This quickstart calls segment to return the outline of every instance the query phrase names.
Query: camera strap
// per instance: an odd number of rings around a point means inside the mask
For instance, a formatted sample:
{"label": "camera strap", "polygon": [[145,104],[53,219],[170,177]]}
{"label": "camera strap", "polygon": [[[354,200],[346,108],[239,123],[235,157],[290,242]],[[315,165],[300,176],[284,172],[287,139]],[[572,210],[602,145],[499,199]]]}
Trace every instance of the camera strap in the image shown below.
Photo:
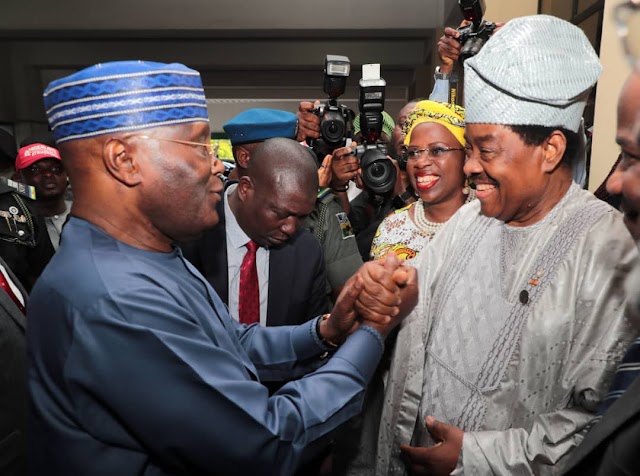
{"label": "camera strap", "polygon": [[459,95],[458,92],[459,79],[457,73],[453,72],[449,78],[449,103],[459,105],[458,102]]}

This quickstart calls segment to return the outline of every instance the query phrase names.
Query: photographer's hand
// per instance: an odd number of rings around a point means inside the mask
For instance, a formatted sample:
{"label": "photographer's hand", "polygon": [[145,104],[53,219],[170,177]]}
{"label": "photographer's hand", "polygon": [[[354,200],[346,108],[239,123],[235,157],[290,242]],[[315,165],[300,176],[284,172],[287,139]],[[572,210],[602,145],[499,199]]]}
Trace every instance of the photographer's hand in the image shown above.
{"label": "photographer's hand", "polygon": [[332,177],[332,166],[331,168],[332,160],[332,155],[327,154],[318,170],[319,188],[325,188],[330,186]]}
{"label": "photographer's hand", "polygon": [[[460,53],[462,49],[462,45],[459,41],[460,34],[458,30],[450,27],[446,27],[443,35],[438,42],[437,47],[440,63],[440,72],[446,74],[450,74],[453,72],[455,64],[458,61]],[[506,22],[496,22],[496,28],[492,35],[496,33]],[[459,26],[462,27],[469,25],[469,21],[463,20]]]}
{"label": "photographer's hand", "polygon": [[[440,73],[451,74],[453,71],[455,63],[458,59],[462,48],[462,46],[458,40],[460,33],[454,28],[446,27],[443,35],[438,42],[437,47],[440,63]],[[465,26],[469,22],[463,21],[460,26]]]}
{"label": "photographer's hand", "polygon": [[313,112],[315,105],[320,105],[319,101],[312,103],[307,101],[299,102],[299,108],[297,112],[298,122],[298,130],[296,140],[300,142],[308,138],[315,139],[320,138],[320,118]]}
{"label": "photographer's hand", "polygon": [[358,158],[352,155],[358,143],[352,142],[351,146],[336,149],[333,153],[333,158],[331,164],[333,178],[332,176],[331,187],[335,189],[342,189],[347,186],[350,180],[354,180],[359,167],[359,163]]}

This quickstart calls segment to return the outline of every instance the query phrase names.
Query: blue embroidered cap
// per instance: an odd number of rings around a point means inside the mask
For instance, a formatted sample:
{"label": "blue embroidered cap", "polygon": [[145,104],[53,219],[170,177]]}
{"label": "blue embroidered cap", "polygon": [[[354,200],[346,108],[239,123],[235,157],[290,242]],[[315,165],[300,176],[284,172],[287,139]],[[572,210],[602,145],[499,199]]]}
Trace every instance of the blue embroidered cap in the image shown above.
{"label": "blue embroidered cap", "polygon": [[298,122],[296,115],[290,112],[272,109],[258,108],[252,108],[244,111],[223,125],[223,128],[229,137],[232,144],[235,145],[258,142],[277,137],[296,139]]}
{"label": "blue embroidered cap", "polygon": [[199,72],[180,64],[166,64],[142,61],[121,61],[94,65],[69,76],[51,82],[44,92],[44,100],[47,117],[57,143],[112,133],[191,122],[209,122],[205,96]]}

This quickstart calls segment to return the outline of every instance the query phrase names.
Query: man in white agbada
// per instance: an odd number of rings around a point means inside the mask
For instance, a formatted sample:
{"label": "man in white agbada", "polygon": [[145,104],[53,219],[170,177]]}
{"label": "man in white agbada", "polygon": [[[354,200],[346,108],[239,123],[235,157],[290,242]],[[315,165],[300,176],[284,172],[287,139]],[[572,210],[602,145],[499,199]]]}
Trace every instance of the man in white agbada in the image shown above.
{"label": "man in white agbada", "polygon": [[624,289],[621,282],[638,254],[619,212],[572,183],[570,162],[587,96],[602,70],[597,57],[582,30],[558,18],[541,15],[511,20],[464,66],[467,156],[464,168],[476,189],[478,200],[465,206],[455,214],[418,260],[421,287],[419,303],[400,330],[387,383],[378,440],[375,474],[488,475],[559,474],[569,452],[579,444],[606,390],[613,370],[635,334],[623,316]]}

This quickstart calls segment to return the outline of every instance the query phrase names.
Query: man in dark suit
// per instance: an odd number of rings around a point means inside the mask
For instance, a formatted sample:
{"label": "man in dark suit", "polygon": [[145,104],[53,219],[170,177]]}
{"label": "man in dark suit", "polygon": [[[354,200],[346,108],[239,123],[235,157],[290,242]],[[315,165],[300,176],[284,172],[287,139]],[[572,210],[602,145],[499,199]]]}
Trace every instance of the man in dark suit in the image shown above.
{"label": "man in dark suit", "polygon": [[[602,420],[596,422],[578,448],[573,452],[564,476],[578,476],[596,475],[600,476],[635,475],[640,474],[640,377],[640,338],[637,338],[627,352],[613,380],[611,391],[604,402]],[[636,69],[627,80],[619,99],[617,140],[622,150],[620,163],[607,181],[607,191],[612,195],[621,195],[621,209],[625,215],[625,223],[636,241],[640,241],[640,138],[638,132],[640,125],[640,72]],[[629,297],[626,315],[635,325],[636,329],[640,329],[640,270],[636,269],[631,275],[626,287]]]}
{"label": "man in dark suit", "polygon": [[0,282],[4,291],[0,290],[0,358],[2,362],[2,371],[0,379],[0,473],[4,476],[26,476],[26,439],[25,435],[27,398],[26,389],[26,357],[25,334],[26,324],[24,310],[27,298],[27,293],[5,262],[0,257]]}
{"label": "man in dark suit", "polygon": [[314,207],[318,182],[316,166],[303,146],[290,139],[276,138],[267,140],[256,148],[238,182],[228,186],[218,207],[220,225],[207,231],[200,240],[183,245],[184,254],[203,274],[228,306],[232,316],[241,322],[251,324],[242,318],[242,308],[249,300],[243,296],[242,275],[250,241],[256,243],[255,259],[259,288],[259,319],[254,321],[266,326],[298,324],[328,311],[329,304],[326,292],[324,267],[321,247],[312,235],[300,226]]}

